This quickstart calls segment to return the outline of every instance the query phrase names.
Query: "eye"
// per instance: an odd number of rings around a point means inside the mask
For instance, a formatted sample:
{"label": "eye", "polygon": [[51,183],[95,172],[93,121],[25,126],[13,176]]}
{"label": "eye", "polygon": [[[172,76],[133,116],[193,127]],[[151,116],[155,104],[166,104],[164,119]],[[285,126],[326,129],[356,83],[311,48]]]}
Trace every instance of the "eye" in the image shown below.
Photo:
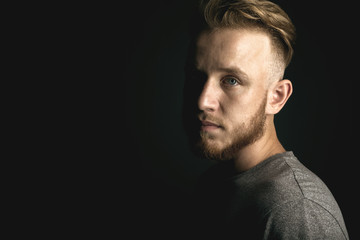
{"label": "eye", "polygon": [[236,78],[232,77],[226,77],[221,81],[225,84],[231,86],[235,86],[239,84],[238,80]]}

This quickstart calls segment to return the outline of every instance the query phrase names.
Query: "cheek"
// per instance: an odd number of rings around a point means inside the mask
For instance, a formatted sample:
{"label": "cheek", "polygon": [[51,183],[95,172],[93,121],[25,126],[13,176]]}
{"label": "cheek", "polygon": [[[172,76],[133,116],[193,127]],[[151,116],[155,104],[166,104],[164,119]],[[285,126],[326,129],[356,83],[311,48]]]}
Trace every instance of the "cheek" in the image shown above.
{"label": "cheek", "polygon": [[263,98],[257,97],[258,98],[243,99],[236,101],[233,102],[226,107],[223,112],[224,123],[227,124],[228,130],[231,131],[236,128],[240,126],[248,126],[254,114],[256,114],[258,109],[261,104]]}
{"label": "cheek", "polygon": [[267,92],[264,87],[265,86],[260,85],[254,86],[249,87],[243,87],[235,91],[228,92],[228,93],[221,96],[220,103],[222,113],[224,120],[236,125],[246,122],[246,120],[251,118],[252,115],[256,113],[257,110],[262,103]]}
{"label": "cheek", "polygon": [[250,103],[244,98],[238,98],[234,99],[229,100],[231,101],[226,101],[224,105],[223,106],[223,117],[230,123],[235,123],[242,122],[250,112],[249,111],[251,108],[251,103]]}

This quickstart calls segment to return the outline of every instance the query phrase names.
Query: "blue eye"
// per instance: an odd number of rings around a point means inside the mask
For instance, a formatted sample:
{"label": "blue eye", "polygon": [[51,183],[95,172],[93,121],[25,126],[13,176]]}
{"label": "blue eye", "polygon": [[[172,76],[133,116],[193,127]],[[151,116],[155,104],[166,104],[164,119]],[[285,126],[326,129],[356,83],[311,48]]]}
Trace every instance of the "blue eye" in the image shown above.
{"label": "blue eye", "polygon": [[228,77],[226,78],[222,81],[226,84],[233,86],[235,86],[239,84],[237,80],[236,79],[231,77]]}

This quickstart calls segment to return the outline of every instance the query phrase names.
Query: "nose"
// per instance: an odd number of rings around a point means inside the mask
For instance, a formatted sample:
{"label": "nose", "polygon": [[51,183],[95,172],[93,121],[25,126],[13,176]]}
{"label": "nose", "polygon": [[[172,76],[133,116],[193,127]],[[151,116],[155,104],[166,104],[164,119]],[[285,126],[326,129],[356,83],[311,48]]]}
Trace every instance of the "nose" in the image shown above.
{"label": "nose", "polygon": [[209,80],[207,80],[199,97],[198,102],[198,106],[201,111],[209,112],[213,112],[216,111],[219,105],[217,89],[216,88],[216,84],[212,82]]}

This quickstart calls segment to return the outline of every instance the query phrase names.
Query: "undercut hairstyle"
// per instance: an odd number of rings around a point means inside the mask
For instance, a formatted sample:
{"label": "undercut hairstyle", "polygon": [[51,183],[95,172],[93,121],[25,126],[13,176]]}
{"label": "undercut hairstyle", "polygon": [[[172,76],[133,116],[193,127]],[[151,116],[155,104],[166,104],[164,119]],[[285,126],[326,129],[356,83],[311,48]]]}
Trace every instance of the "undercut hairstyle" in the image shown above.
{"label": "undercut hairstyle", "polygon": [[271,40],[275,54],[282,63],[284,70],[289,64],[293,55],[293,48],[296,36],[294,25],[288,15],[276,4],[272,2],[264,0],[200,0],[200,16],[198,13],[196,22],[191,22],[192,34],[196,36],[201,32],[205,30],[210,30],[226,28],[241,28],[259,30],[267,33]]}

